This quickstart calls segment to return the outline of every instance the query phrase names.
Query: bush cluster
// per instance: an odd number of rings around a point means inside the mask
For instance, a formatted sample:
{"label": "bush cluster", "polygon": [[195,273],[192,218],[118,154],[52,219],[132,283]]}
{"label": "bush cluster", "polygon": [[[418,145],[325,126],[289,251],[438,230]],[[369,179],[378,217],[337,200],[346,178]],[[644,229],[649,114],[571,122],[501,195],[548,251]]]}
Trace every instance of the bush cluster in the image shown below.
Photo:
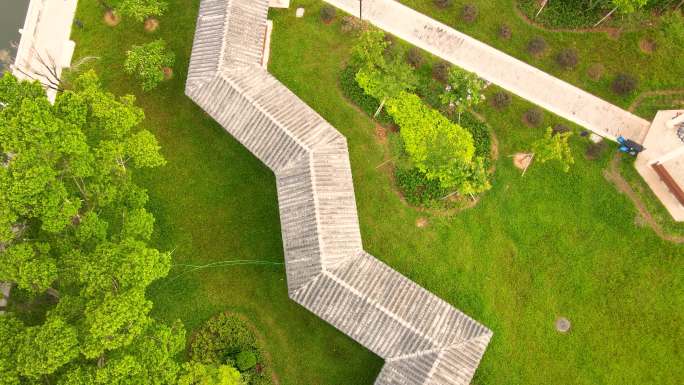
{"label": "bush cluster", "polygon": [[431,207],[436,206],[436,201],[448,194],[448,192],[440,187],[439,181],[434,179],[432,180],[428,179],[426,175],[416,168],[410,168],[406,169],[397,167],[394,173],[396,182],[398,187],[409,204],[416,206],[426,206]]}
{"label": "bush cluster", "polygon": [[503,39],[507,40],[511,39],[512,35],[512,31],[509,25],[505,24],[501,24],[499,27],[498,31],[499,37],[503,38]]}
{"label": "bush cluster", "polygon": [[478,8],[476,5],[472,4],[465,4],[461,11],[461,19],[467,23],[472,23],[476,21],[478,14]]}
{"label": "bush cluster", "polygon": [[451,6],[453,2],[453,0],[433,0],[434,4],[438,7],[443,9]]}
{"label": "bush cluster", "polygon": [[336,8],[331,5],[327,4],[321,8],[320,13],[321,18],[325,23],[329,23],[333,20],[336,15]]}
{"label": "bush cluster", "polygon": [[528,53],[535,56],[539,56],[545,52],[547,48],[547,44],[544,38],[540,36],[536,36],[531,39],[528,43],[527,47]]}
{"label": "bush cluster", "polygon": [[407,62],[415,68],[417,68],[421,67],[424,62],[424,58],[419,48],[413,47],[412,47],[408,50],[407,55]]}
{"label": "bush cluster", "polygon": [[633,76],[623,73],[619,73],[615,78],[612,83],[612,87],[613,91],[619,95],[626,95],[630,93],[636,89],[637,85],[637,80]]}
{"label": "bush cluster", "polygon": [[223,313],[207,321],[196,333],[191,343],[189,352],[190,360],[204,364],[229,365],[236,367],[241,373],[246,385],[271,385],[270,379],[263,370],[264,364],[263,357],[254,334],[242,320],[235,316]]}
{"label": "bush cluster", "polygon": [[[376,99],[371,96],[366,94],[356,81],[355,76],[358,71],[358,69],[350,65],[343,70],[340,75],[340,86],[344,95],[352,102],[360,108],[371,117],[375,112],[380,104]],[[382,125],[391,125],[394,123],[391,117],[387,113],[384,108],[376,118]]]}
{"label": "bush cluster", "polygon": [[434,64],[432,70],[432,77],[442,83],[446,83],[448,81],[449,71],[451,64],[445,61],[441,61]]}
{"label": "bush cluster", "polygon": [[536,107],[532,107],[525,112],[524,117],[525,121],[530,125],[534,127],[538,127],[543,123],[544,119],[543,111]]}
{"label": "bush cluster", "polygon": [[502,91],[497,91],[491,99],[492,106],[500,110],[506,108],[511,104],[512,100],[512,96],[508,92]]}
{"label": "bush cluster", "polygon": [[576,50],[571,48],[567,48],[559,52],[556,56],[556,61],[562,68],[567,70],[574,69],[577,65],[579,61],[578,54]]}

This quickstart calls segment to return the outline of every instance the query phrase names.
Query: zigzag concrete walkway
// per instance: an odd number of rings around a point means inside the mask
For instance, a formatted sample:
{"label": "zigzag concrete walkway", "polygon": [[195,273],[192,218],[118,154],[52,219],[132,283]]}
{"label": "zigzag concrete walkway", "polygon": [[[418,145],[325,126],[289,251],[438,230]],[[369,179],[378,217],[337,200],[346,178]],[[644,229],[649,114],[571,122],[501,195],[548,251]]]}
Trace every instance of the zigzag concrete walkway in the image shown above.
{"label": "zigzag concrete walkway", "polygon": [[[601,136],[614,140],[618,136],[624,136],[638,142],[642,142],[650,126],[649,122],[603,100],[481,42],[424,15],[393,0],[363,0],[363,19],[390,33],[442,58],[514,93],[525,99],[584,127]],[[359,0],[324,0],[354,16],[359,16]]]}

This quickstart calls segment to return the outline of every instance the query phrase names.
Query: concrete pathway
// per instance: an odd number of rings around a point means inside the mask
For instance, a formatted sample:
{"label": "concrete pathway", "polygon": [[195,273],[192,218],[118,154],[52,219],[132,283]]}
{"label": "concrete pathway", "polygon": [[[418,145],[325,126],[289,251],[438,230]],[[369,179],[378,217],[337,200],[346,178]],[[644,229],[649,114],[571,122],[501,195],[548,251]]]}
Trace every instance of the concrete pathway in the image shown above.
{"label": "concrete pathway", "polygon": [[[384,30],[456,65],[477,74],[484,79],[498,85],[523,98],[592,131],[601,136],[614,140],[618,136],[623,136],[642,143],[650,126],[649,122],[519,60],[424,15],[393,0],[363,0],[362,18]],[[359,0],[324,0],[328,3],[358,17],[359,13]]]}

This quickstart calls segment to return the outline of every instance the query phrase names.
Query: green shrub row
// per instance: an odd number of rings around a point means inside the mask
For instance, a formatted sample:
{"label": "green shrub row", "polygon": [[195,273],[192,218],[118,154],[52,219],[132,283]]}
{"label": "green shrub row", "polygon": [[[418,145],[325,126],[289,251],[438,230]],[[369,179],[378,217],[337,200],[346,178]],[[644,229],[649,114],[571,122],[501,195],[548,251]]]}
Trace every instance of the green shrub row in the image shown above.
{"label": "green shrub row", "polygon": [[[343,69],[340,75],[340,86],[344,95],[353,103],[370,116],[374,114],[380,104],[378,100],[369,95],[365,94],[364,90],[360,87],[356,81],[355,76],[358,71],[358,69],[350,65]],[[376,118],[382,125],[393,125],[394,123],[391,117],[387,113],[384,108]]]}

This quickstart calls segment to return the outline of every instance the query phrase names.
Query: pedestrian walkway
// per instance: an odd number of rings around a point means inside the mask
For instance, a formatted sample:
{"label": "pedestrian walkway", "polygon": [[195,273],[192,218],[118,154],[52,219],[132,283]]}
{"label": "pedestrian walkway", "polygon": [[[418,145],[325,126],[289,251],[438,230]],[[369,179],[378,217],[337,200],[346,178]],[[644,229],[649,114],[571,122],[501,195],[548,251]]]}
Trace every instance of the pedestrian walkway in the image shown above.
{"label": "pedestrian walkway", "polygon": [[[471,72],[529,101],[602,136],[613,140],[620,135],[642,143],[651,123],[557,78],[424,15],[393,0],[362,0],[362,15],[363,19],[392,34],[408,42]],[[360,8],[360,0],[324,0],[328,3],[358,17]]]}

